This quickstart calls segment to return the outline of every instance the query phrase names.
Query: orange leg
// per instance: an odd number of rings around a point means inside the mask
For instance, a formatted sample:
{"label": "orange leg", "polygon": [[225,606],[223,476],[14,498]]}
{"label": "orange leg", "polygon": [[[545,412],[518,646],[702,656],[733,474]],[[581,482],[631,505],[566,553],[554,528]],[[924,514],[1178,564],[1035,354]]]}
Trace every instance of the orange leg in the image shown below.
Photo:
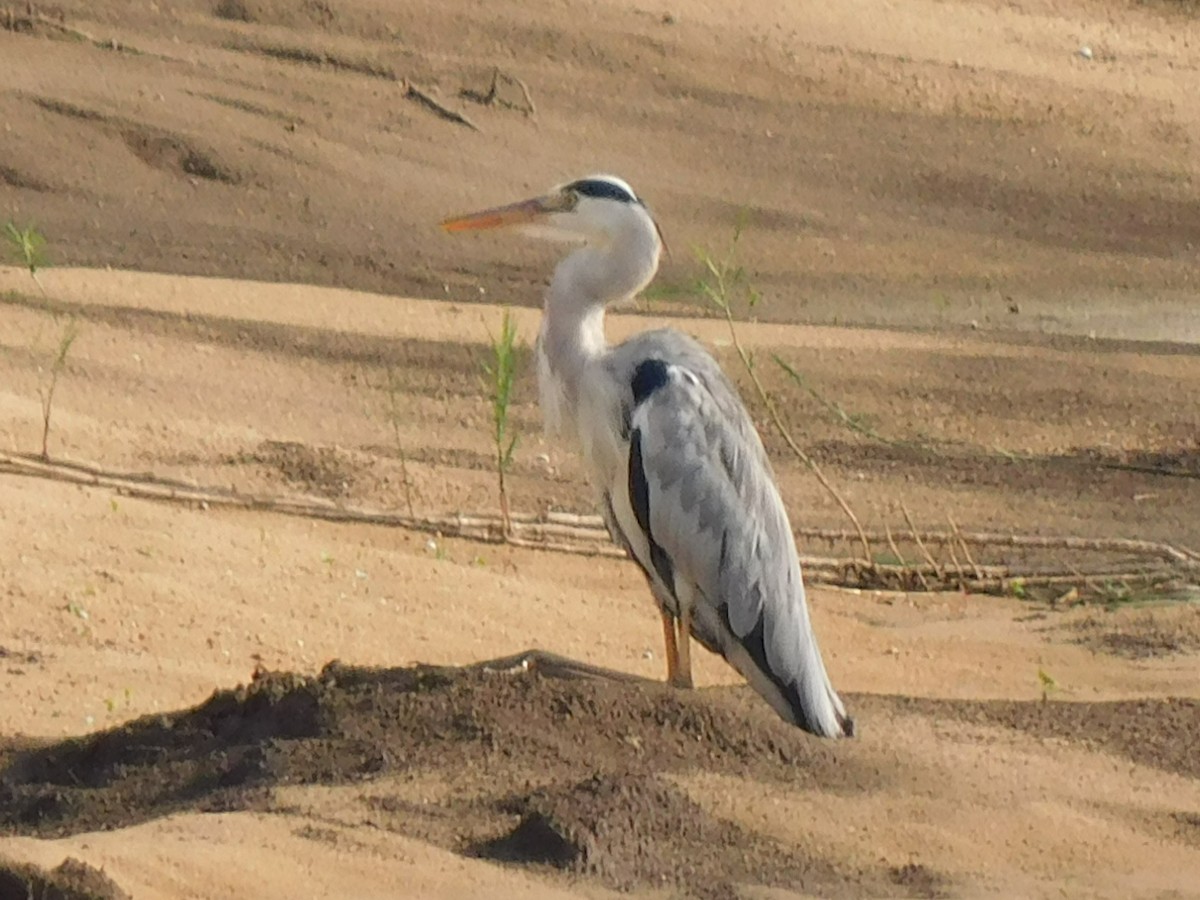
{"label": "orange leg", "polygon": [[691,610],[683,607],[678,624],[679,633],[677,647],[677,664],[675,677],[672,683],[677,686],[689,689],[693,687],[693,682],[691,670],[690,649]]}
{"label": "orange leg", "polygon": [[679,662],[678,646],[676,642],[675,619],[665,610],[660,610],[662,618],[667,667],[667,683],[675,684],[677,677]]}

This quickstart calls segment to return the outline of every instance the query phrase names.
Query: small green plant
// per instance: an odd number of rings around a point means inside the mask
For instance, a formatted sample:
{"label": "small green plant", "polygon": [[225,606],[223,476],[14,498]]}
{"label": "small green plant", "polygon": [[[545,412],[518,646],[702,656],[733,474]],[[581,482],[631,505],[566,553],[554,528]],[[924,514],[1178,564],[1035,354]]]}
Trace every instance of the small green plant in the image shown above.
{"label": "small green plant", "polygon": [[1046,702],[1050,694],[1058,690],[1059,686],[1056,680],[1047,672],[1039,666],[1037,674],[1042,690],[1042,702]]}
{"label": "small green plant", "polygon": [[43,425],[41,443],[41,455],[44,460],[49,460],[48,445],[54,398],[61,374],[65,371],[68,355],[79,333],[77,322],[70,317],[61,328],[55,353],[47,371],[42,369],[42,379],[38,387],[38,393],[41,403]]}
{"label": "small green plant", "polygon": [[516,326],[510,311],[506,309],[503,314],[500,334],[491,338],[492,359],[483,363],[483,370],[488,380],[488,388],[491,395],[495,460],[500,509],[504,533],[507,538],[512,532],[511,515],[506,483],[506,475],[511,466],[519,435],[513,430],[510,418],[510,410],[517,363],[516,342]]}
{"label": "small green plant", "polygon": [[388,363],[385,369],[386,380],[384,386],[388,404],[387,414],[396,450],[399,456],[405,501],[409,517],[414,516],[412,497],[412,487],[407,464],[407,457],[401,437],[400,428],[401,417],[399,399],[401,388],[394,366]]}
{"label": "small green plant", "polygon": [[132,690],[128,687],[124,687],[122,698],[109,697],[105,697],[103,701],[108,714],[111,715],[119,711],[124,711],[130,707],[132,699]]}
{"label": "small green plant", "polygon": [[[48,367],[39,367],[40,381],[37,389],[41,404],[43,425],[41,447],[42,459],[49,460],[48,443],[55,394],[60,376],[65,369],[68,356],[79,333],[78,323],[69,316],[61,326],[55,352]],[[27,270],[44,296],[45,290],[37,272],[46,266],[45,248],[46,238],[33,226],[20,227],[10,221],[5,224],[4,234],[10,248],[11,255]]]}
{"label": "small green plant", "polygon": [[1097,589],[1097,598],[1099,602],[1109,607],[1134,604],[1138,598],[1133,589],[1124,581],[1105,580]]}
{"label": "small green plant", "polygon": [[15,223],[8,221],[4,230],[6,238],[18,262],[26,268],[44,295],[45,291],[37,274],[39,269],[45,266],[44,250],[46,242],[44,237],[34,226],[18,227]]}
{"label": "small green plant", "polygon": [[728,318],[732,318],[734,302],[743,298],[749,309],[753,309],[762,300],[762,295],[751,283],[745,267],[736,263],[740,241],[745,225],[745,218],[739,218],[729,245],[722,257],[718,258],[703,248],[696,250],[697,257],[705,271],[696,282],[696,286],[705,299]]}

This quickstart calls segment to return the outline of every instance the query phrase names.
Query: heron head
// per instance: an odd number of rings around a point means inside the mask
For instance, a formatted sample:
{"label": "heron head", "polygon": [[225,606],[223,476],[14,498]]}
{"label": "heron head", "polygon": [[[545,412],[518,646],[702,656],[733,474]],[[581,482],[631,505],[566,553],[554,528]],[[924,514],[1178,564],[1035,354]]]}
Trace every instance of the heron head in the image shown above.
{"label": "heron head", "polygon": [[594,175],[564,184],[544,195],[514,203],[444,220],[441,227],[449,232],[515,227],[532,236],[577,243],[606,244],[632,229],[645,229],[649,226],[654,237],[661,241],[661,235],[653,218],[626,181],[611,175]]}

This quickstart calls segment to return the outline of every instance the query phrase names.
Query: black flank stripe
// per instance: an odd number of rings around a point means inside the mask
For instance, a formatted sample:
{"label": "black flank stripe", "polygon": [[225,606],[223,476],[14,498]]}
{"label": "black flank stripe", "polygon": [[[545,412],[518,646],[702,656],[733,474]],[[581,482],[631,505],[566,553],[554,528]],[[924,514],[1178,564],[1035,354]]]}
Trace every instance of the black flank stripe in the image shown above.
{"label": "black flank stripe", "polygon": [[723,605],[721,612],[724,623],[729,632],[746,650],[757,667],[777,687],[792,710],[793,716],[798,725],[811,733],[818,733],[817,724],[807,719],[803,705],[794,686],[785,683],[772,671],[768,664],[765,647],[765,620],[761,615],[751,632],[739,640],[729,624],[728,607]]}
{"label": "black flank stripe", "polygon": [[651,562],[663,583],[674,597],[674,587],[673,564],[669,556],[662,547],[651,538],[650,545]]}
{"label": "black flank stripe", "polygon": [[629,487],[630,501],[635,517],[649,544],[652,565],[667,589],[674,592],[673,565],[668,555],[654,539],[650,528],[649,488],[643,465],[641,443],[641,430],[634,428],[630,438]]}

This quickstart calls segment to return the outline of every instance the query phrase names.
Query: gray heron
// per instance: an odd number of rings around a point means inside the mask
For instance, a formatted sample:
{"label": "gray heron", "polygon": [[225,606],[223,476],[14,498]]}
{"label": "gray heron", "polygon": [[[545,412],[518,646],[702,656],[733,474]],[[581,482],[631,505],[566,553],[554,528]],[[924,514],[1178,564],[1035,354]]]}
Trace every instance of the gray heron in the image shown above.
{"label": "gray heron", "polygon": [[669,682],[680,687],[692,687],[689,637],[724,657],[784,720],[826,738],[852,735],[855,728],[827,674],[810,620],[794,537],[764,446],[736,390],[712,356],[697,341],[671,328],[643,332],[613,347],[606,342],[603,319],[607,305],[634,296],[651,281],[658,267],[663,240],[651,213],[625,181],[607,174],[572,181],[540,197],[445,220],[441,225],[448,233],[517,226],[530,233],[578,244],[556,267],[546,297],[536,353],[541,407],[548,431],[575,435],[601,495],[601,506],[610,535],[643,570],[661,611]]}

